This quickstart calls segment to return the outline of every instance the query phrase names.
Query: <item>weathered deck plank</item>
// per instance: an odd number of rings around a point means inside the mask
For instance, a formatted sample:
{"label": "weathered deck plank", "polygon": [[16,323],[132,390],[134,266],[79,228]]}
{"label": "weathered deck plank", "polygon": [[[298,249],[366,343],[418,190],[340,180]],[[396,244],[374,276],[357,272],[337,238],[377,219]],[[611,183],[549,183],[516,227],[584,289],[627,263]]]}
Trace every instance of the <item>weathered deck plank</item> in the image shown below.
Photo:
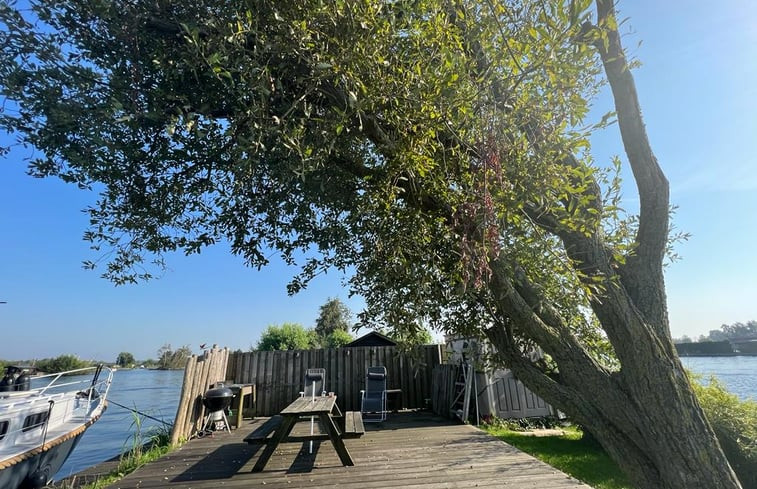
{"label": "weathered deck plank", "polygon": [[[241,441],[264,420],[244,424],[238,430],[192,441],[180,449],[136,471],[109,488],[114,489],[158,488],[187,489],[245,488],[263,486],[267,489],[337,487],[351,489],[405,488],[418,489],[493,487],[556,489],[590,489],[588,487],[549,466],[471,426],[455,424],[432,415],[416,413],[400,413],[392,416],[382,425],[367,426],[363,438],[344,440],[356,464],[352,467],[343,467],[329,442],[315,442],[313,455],[308,453],[308,443],[281,443],[262,473],[252,473],[251,469],[262,451],[262,445],[251,446]],[[296,425],[293,435],[310,430],[310,422]]]}

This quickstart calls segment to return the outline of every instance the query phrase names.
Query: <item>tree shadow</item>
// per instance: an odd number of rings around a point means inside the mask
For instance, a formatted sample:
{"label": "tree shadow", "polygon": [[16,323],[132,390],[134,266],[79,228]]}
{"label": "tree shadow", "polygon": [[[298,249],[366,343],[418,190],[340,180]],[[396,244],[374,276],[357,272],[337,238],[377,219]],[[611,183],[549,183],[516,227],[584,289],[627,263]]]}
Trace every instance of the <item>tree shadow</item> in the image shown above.
{"label": "tree shadow", "polygon": [[[322,443],[322,440],[316,440],[312,442],[313,444],[313,449],[311,454],[310,451],[310,442],[306,441],[302,443],[302,447],[299,451],[292,464],[286,472],[287,474],[306,473],[311,472],[315,467],[315,460]],[[327,445],[331,446],[330,441]]]}
{"label": "tree shadow", "polygon": [[256,445],[252,445],[245,443],[231,443],[220,446],[180,474],[171,480],[174,482],[181,482],[206,480],[229,479],[238,473],[240,469],[248,463],[264,446],[260,444]]}

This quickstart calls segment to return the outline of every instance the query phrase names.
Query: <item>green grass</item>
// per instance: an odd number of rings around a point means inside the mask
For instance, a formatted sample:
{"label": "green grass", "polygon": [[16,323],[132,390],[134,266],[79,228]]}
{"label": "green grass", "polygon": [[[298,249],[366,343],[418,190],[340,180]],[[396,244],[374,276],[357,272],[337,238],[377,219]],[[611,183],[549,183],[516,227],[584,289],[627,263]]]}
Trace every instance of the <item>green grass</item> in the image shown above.
{"label": "green grass", "polygon": [[[124,449],[120,457],[119,462],[115,469],[99,478],[95,481],[78,487],[78,489],[102,489],[116,482],[130,473],[172,451],[174,447],[170,445],[170,439],[171,427],[165,425],[161,427],[151,429],[146,432],[142,429],[142,419],[136,410],[132,413],[133,419],[132,428],[134,428],[134,433],[124,445]],[[75,486],[75,480],[70,483],[64,481],[60,486],[55,486],[61,489],[70,489]]]}
{"label": "green grass", "polygon": [[[167,446],[154,446],[137,454],[130,454],[122,456],[121,460],[117,468],[93,482],[79,487],[77,489],[102,489],[116,482],[125,476],[142,466],[157,459],[171,451],[171,447]],[[59,486],[55,486],[61,489],[68,489],[75,486],[74,481],[69,484],[64,482]]]}
{"label": "green grass", "polygon": [[599,445],[595,442],[583,439],[580,430],[573,428],[564,428],[565,434],[561,436],[530,436],[504,427],[488,425],[483,429],[503,441],[537,458],[583,482],[597,489],[633,489],[625,476]]}

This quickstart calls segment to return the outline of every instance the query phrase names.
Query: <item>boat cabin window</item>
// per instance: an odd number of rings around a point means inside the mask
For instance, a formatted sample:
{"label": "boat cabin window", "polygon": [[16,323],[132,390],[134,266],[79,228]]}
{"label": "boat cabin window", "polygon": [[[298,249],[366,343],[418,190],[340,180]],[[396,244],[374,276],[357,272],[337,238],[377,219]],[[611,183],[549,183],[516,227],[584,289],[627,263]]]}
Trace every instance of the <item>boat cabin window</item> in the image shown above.
{"label": "boat cabin window", "polygon": [[0,441],[4,438],[7,433],[9,425],[9,421],[5,420],[7,421],[4,421],[0,422]]}
{"label": "boat cabin window", "polygon": [[48,411],[28,415],[24,421],[22,431],[27,432],[32,430],[36,428],[42,427],[45,423],[48,416]]}

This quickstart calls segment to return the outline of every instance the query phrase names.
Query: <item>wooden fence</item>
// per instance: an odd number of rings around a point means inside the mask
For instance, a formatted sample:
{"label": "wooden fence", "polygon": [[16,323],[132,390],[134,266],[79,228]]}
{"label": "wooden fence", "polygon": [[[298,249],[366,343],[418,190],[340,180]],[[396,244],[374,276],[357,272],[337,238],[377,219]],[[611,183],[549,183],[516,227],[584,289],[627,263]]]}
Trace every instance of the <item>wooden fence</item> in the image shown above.
{"label": "wooden fence", "polygon": [[[476,372],[476,394],[478,398],[478,406],[481,416],[494,416],[505,419],[512,418],[541,417],[555,415],[554,409],[542,399],[528,389],[521,382],[516,379],[511,371],[504,369]],[[451,407],[457,393],[456,382],[460,381],[460,366],[453,364],[443,364],[435,367],[433,371],[432,409],[436,414],[446,417],[452,417]],[[471,413],[475,412],[471,406]],[[475,396],[471,402],[475,402]]]}
{"label": "wooden fence", "polygon": [[203,355],[192,356],[188,359],[185,369],[181,393],[171,436],[171,443],[175,444],[181,439],[187,439],[202,427],[204,408],[202,401],[203,394],[217,382],[224,381],[229,357],[229,352],[228,348],[218,349],[214,346],[211,350],[206,350]]}
{"label": "wooden fence", "polygon": [[442,352],[441,345],[427,345],[406,353],[395,347],[366,347],[308,350],[237,352],[230,355],[225,377],[241,384],[254,383],[257,391],[256,416],[270,416],[278,413],[296,398],[302,390],[305,371],[309,368],[324,368],[326,372],[325,390],[336,394],[339,398],[338,404],[342,410],[360,410],[360,390],[364,388],[366,371],[369,366],[385,366],[387,370],[387,389],[401,389],[402,408],[422,408],[431,397],[433,368],[441,363]]}
{"label": "wooden fence", "polygon": [[435,414],[440,415],[447,418],[451,418],[450,409],[456,393],[455,384],[458,380],[460,373],[460,366],[455,364],[444,364],[434,367],[432,374],[432,409]]}
{"label": "wooden fence", "polygon": [[518,380],[510,370],[501,369],[488,373],[488,377],[483,375],[478,384],[480,390],[485,395],[480,397],[480,405],[483,412],[503,419],[510,418],[539,417],[555,415],[555,411],[549,404],[527,388],[522,382]]}

